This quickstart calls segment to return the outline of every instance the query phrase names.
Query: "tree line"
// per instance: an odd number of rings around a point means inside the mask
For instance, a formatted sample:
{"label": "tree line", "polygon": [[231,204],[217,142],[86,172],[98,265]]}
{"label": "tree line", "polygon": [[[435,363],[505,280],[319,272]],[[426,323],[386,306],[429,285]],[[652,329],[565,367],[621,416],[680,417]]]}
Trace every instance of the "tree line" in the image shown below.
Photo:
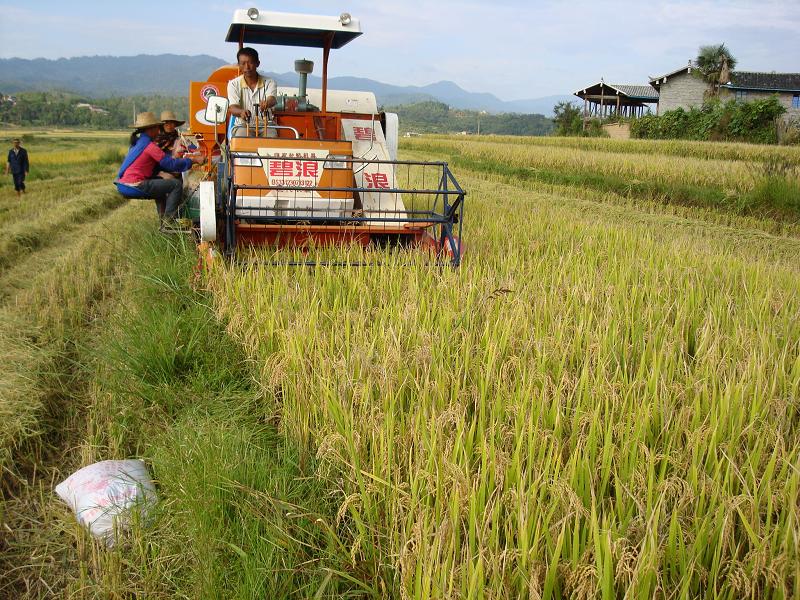
{"label": "tree line", "polygon": [[[0,92],[0,124],[20,126],[56,126],[83,127],[93,129],[120,129],[129,126],[135,118],[135,112],[152,111],[158,115],[163,110],[172,110],[185,120],[188,116],[188,101],[186,97],[157,95],[92,99],[65,92],[21,92],[10,96]],[[475,111],[451,109],[446,103],[427,101],[419,103],[386,108],[387,111],[398,113],[403,131],[434,132],[448,133],[459,132],[492,134],[503,135],[547,135],[553,131],[553,121],[539,114],[491,114]],[[78,104],[88,104],[104,112],[93,111]]]}
{"label": "tree line", "polygon": [[448,133],[465,132],[469,134],[485,134],[534,136],[549,135],[553,130],[553,121],[543,115],[510,113],[492,114],[480,111],[453,109],[444,103],[436,101],[425,101],[417,103],[384,108],[388,112],[398,113],[401,130],[405,132]]}
{"label": "tree line", "polygon": [[[9,95],[0,92],[0,124],[22,126],[56,126],[83,127],[93,129],[124,129],[133,123],[136,112],[153,111],[157,115],[163,110],[171,110],[184,119],[188,116],[188,101],[186,97],[153,95],[149,96],[115,97],[100,100],[83,97],[67,92],[22,92]],[[93,111],[79,104],[87,104],[102,111]]]}

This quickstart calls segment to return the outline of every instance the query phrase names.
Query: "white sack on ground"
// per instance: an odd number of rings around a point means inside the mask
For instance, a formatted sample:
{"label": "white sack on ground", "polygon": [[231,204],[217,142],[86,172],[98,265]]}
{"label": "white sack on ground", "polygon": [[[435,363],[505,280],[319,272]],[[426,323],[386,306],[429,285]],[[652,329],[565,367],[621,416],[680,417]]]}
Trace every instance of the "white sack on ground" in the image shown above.
{"label": "white sack on ground", "polygon": [[110,547],[116,541],[114,537],[115,526],[121,530],[129,524],[131,510],[138,510],[144,519],[148,510],[156,501],[155,487],[145,464],[142,460],[108,460],[89,465],[79,470],[55,487],[58,496],[71,507],[80,523],[88,528],[92,534],[101,539]]}

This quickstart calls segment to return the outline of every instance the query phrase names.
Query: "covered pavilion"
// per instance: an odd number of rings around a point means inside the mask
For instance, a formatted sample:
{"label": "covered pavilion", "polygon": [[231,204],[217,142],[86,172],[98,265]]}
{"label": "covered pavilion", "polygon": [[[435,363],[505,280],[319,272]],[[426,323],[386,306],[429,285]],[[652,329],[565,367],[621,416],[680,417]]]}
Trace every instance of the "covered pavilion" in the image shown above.
{"label": "covered pavilion", "polygon": [[575,95],[584,100],[584,123],[591,118],[606,118],[611,116],[628,117],[639,117],[648,112],[651,105],[657,105],[659,98],[658,92],[651,85],[612,84],[605,83],[601,78],[601,81],[576,92]]}

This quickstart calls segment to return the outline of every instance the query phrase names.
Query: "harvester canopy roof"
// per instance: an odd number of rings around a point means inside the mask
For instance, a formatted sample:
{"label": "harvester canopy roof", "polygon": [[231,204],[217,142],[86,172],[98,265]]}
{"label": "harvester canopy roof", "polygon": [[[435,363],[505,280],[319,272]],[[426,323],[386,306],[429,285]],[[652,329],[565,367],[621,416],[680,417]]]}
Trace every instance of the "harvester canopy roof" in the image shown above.
{"label": "harvester canopy roof", "polygon": [[242,9],[236,10],[225,41],[254,44],[325,48],[329,40],[331,48],[338,49],[362,34],[359,20],[346,14],[336,17],[259,11],[255,9]]}

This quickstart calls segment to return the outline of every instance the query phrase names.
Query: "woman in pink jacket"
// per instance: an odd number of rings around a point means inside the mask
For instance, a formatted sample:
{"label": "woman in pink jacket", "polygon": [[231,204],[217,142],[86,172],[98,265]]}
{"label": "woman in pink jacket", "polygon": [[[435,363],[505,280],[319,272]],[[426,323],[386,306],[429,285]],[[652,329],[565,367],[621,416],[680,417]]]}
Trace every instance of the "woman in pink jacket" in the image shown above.
{"label": "woman in pink jacket", "polygon": [[168,179],[154,178],[154,173],[159,169],[171,172],[181,172],[189,170],[193,164],[204,164],[205,156],[194,156],[190,158],[173,158],[160,149],[153,141],[160,131],[161,121],[157,121],[153,112],[145,112],[137,115],[130,141],[131,146],[122,164],[115,183],[120,193],[127,198],[147,199],[151,198],[155,200],[159,216],[164,221],[175,222],[181,202],[182,184],[181,179]]}

